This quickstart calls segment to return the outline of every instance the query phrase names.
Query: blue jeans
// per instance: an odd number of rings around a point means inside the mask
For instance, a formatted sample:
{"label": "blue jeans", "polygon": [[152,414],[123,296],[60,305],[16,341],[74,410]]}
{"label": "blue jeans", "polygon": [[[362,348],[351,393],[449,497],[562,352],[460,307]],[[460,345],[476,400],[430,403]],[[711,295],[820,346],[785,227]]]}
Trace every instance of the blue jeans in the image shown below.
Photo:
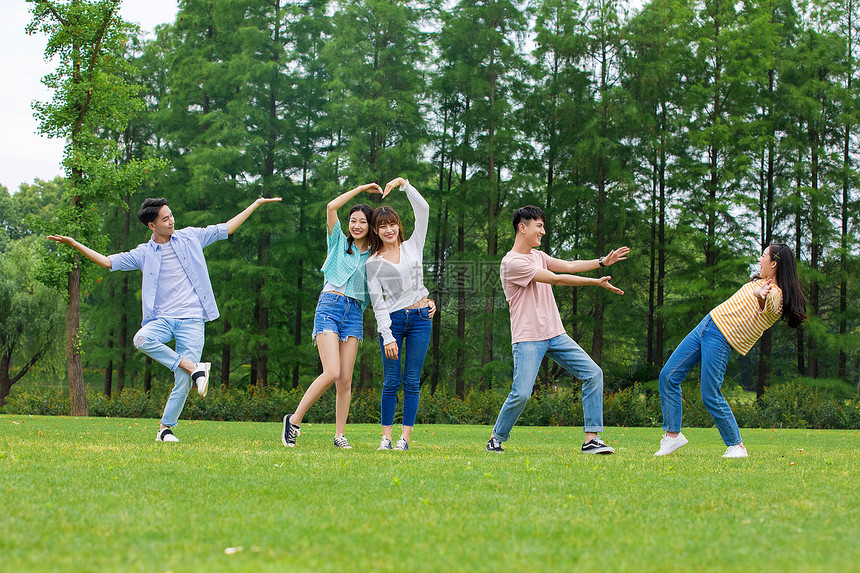
{"label": "blue jeans", "polygon": [[312,337],[315,345],[317,335],[327,332],[337,333],[340,341],[345,342],[351,336],[357,338],[360,342],[363,338],[363,314],[359,302],[350,297],[329,292],[321,292],[318,301],[315,313]]}
{"label": "blue jeans", "polygon": [[514,367],[512,388],[501,409],[492,433],[502,442],[509,440],[510,433],[531,395],[542,359],[546,354],[558,363],[567,371],[583,381],[582,398],[585,432],[603,432],[603,374],[600,368],[577,343],[565,333],[547,340],[519,342],[513,344],[513,353]]}
{"label": "blue jeans", "polygon": [[430,341],[432,321],[429,315],[429,307],[415,309],[404,309],[390,313],[392,333],[398,346],[398,359],[392,360],[386,357],[381,334],[379,338],[382,355],[384,377],[381,404],[381,425],[386,426],[393,426],[399,388],[402,382],[404,396],[402,425],[407,426],[414,426],[419,402],[420,376]]}
{"label": "blue jeans", "polygon": [[708,314],[691,333],[690,332],[671,355],[662,369],[659,378],[659,388],[664,421],[663,430],[669,432],[680,432],[682,421],[682,398],[681,383],[693,367],[701,362],[701,393],[704,405],[710,414],[726,446],[736,445],[742,443],[738,425],[728,404],[721,393],[725,372],[732,348]]}
{"label": "blue jeans", "polygon": [[[176,426],[191,386],[191,375],[177,366],[183,358],[195,363],[199,362],[204,344],[204,319],[172,319],[158,318],[147,323],[134,336],[134,345],[146,355],[173,371],[175,376],[174,387],[167,401],[161,423],[167,427]],[[165,344],[175,339],[175,351]]]}

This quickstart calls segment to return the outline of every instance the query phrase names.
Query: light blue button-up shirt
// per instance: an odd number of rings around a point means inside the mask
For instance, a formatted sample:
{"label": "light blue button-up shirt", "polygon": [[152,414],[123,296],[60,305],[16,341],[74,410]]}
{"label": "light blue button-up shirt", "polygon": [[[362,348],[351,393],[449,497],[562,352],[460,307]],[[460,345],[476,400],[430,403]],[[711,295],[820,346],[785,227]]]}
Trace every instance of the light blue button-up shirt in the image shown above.
{"label": "light blue button-up shirt", "polygon": [[[229,234],[225,222],[203,228],[187,227],[174,232],[170,240],[176,254],[199,299],[205,313],[205,321],[216,320],[220,315],[215,300],[203,251],[205,247],[218,240],[226,239]],[[152,240],[139,245],[131,251],[110,255],[111,271],[121,271],[142,270],[142,299],[143,325],[152,320],[159,318],[154,307],[157,292],[162,253],[161,245]]]}

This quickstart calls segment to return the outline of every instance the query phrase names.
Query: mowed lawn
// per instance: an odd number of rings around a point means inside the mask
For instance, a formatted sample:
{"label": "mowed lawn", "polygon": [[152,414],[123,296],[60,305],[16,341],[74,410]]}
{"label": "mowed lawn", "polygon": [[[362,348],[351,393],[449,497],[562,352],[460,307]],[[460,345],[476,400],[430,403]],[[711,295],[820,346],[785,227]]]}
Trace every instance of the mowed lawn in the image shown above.
{"label": "mowed lawn", "polygon": [[860,436],[857,431],[743,430],[750,459],[720,459],[724,448],[715,429],[685,429],[690,445],[665,458],[652,458],[660,437],[659,429],[607,428],[602,437],[618,451],[609,457],[580,455],[581,429],[553,427],[516,427],[503,455],[485,452],[489,426],[418,426],[410,452],[377,452],[378,425],[349,425],[350,452],[333,448],[331,425],[305,424],[296,449],[281,446],[278,423],[181,422],[177,430],[181,444],[155,443],[156,420],[14,416],[0,416],[0,478],[3,510],[0,519],[0,571],[506,571],[860,571]]}

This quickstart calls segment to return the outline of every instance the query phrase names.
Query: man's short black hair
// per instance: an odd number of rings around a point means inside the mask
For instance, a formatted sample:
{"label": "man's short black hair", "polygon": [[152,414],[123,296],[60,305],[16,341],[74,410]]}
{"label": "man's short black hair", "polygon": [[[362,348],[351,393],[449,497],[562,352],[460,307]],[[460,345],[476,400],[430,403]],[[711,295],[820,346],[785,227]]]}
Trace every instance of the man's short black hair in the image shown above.
{"label": "man's short black hair", "polygon": [[162,207],[168,204],[167,200],[163,198],[146,198],[142,204],[137,214],[138,218],[143,224],[148,226],[149,223],[154,221],[157,217],[158,213]]}
{"label": "man's short black hair", "polygon": [[530,205],[516,209],[513,215],[513,225],[514,233],[518,233],[518,226],[520,222],[528,223],[528,222],[536,220],[545,221],[545,215],[542,209],[536,206]]}

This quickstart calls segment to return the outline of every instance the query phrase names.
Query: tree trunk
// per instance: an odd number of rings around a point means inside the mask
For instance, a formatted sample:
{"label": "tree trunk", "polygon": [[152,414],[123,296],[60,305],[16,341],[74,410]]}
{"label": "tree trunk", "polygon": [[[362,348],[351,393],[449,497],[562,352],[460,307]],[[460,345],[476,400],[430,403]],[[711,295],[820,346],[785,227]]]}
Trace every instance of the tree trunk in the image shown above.
{"label": "tree trunk", "polygon": [[[768,143],[765,176],[764,196],[761,202],[762,206],[761,218],[762,240],[762,250],[768,247],[773,240],[773,212],[774,190],[774,161],[776,129],[771,121],[771,137]],[[763,334],[760,346],[758,374],[756,388],[756,396],[757,400],[761,398],[769,384],[770,364],[772,349],[772,333],[769,328]],[[774,93],[775,77],[775,70],[768,70],[768,91],[771,102]],[[771,104],[769,104],[767,114],[769,120],[771,116]]]}
{"label": "tree trunk", "polygon": [[231,329],[231,322],[225,317],[222,332],[222,344],[221,367],[221,385],[224,390],[228,389],[230,384],[231,358],[231,346],[227,340],[227,336]]}
{"label": "tree trunk", "polygon": [[[660,155],[660,160],[658,177],[659,193],[658,207],[659,211],[659,217],[657,233],[658,248],[657,259],[657,288],[655,309],[656,313],[655,336],[655,359],[661,366],[665,355],[664,348],[664,326],[663,307],[665,299],[665,294],[664,290],[666,275],[667,245],[666,240],[666,167],[667,163],[665,134],[661,132]],[[666,126],[667,122],[665,104],[660,111],[663,119],[662,125]]]}
{"label": "tree trunk", "polygon": [[[810,259],[809,264],[812,271],[818,271],[821,251],[821,232],[819,220],[823,217],[819,212],[818,190],[819,186],[819,154],[820,136],[816,130],[810,129],[811,162],[811,197],[809,206],[810,248]],[[808,375],[813,378],[819,378],[818,366],[817,341],[811,332],[807,338],[808,352]],[[819,316],[820,306],[820,283],[813,273],[810,282],[810,291],[809,302],[813,316]]]}
{"label": "tree trunk", "polygon": [[[798,173],[796,184],[796,190],[795,229],[795,257],[798,264],[800,263],[802,252],[802,244],[801,240],[802,234],[802,212],[803,206],[801,191],[802,181]],[[804,328],[801,326],[795,330],[796,344],[797,368],[798,373],[802,376],[806,374],[805,367]]]}
{"label": "tree trunk", "polygon": [[66,318],[66,344],[65,348],[67,364],[67,374],[71,407],[70,416],[88,416],[88,411],[82,369],[79,334],[80,328],[80,256],[76,255],[73,270],[68,273],[67,289],[68,295]]}
{"label": "tree trunk", "polygon": [[144,376],[144,392],[148,394],[151,390],[152,384],[152,365],[153,361],[148,355],[145,359]]}
{"label": "tree trunk", "polygon": [[117,368],[116,392],[119,393],[124,389],[126,377],[126,370],[129,353],[128,344],[128,319],[129,317],[127,309],[128,293],[128,277],[126,272],[122,279],[121,294],[122,308],[123,308],[120,319],[120,326],[118,343],[119,353],[119,362]]}
{"label": "tree trunk", "polygon": [[657,262],[657,191],[658,187],[657,178],[657,167],[656,153],[652,163],[651,188],[650,238],[649,253],[648,305],[648,320],[646,338],[646,364],[651,371],[655,368],[654,334],[655,320],[655,297]]}
{"label": "tree trunk", "polygon": [[[296,300],[296,313],[294,325],[294,346],[297,350],[301,344],[303,324],[303,287],[304,259],[300,258],[297,265]],[[292,388],[298,388],[300,383],[300,361],[297,357],[293,367],[292,374]]]}
{"label": "tree trunk", "polygon": [[[104,381],[104,395],[110,398],[112,389],[113,361],[111,358],[107,364]],[[112,351],[114,347],[114,332],[112,328],[109,333],[107,344],[109,351]]]}
{"label": "tree trunk", "polygon": [[[491,50],[489,65],[489,101],[490,107],[488,133],[488,158],[487,171],[489,179],[489,191],[487,195],[487,216],[488,220],[487,253],[489,260],[495,258],[498,246],[497,206],[495,152],[494,147],[495,125],[495,112],[494,108],[496,84],[495,61],[495,50]],[[481,363],[482,367],[492,361],[494,289],[491,285],[485,288],[485,302],[483,326],[484,331]],[[486,373],[482,372],[481,385],[485,389],[489,383]],[[483,276],[479,278],[483,285]]]}
{"label": "tree trunk", "polygon": [[[607,205],[606,186],[605,161],[603,157],[598,157],[598,192],[596,222],[596,246],[597,256],[601,256],[606,248],[604,231],[606,203]],[[604,316],[605,304],[604,289],[598,287],[594,292],[595,298],[593,314],[594,331],[593,329],[591,356],[595,362],[600,363],[602,356],[604,332]]]}
{"label": "tree trunk", "polygon": [[[457,396],[462,397],[465,395],[465,348],[466,344],[465,335],[466,309],[465,280],[466,282],[465,271],[462,264],[457,268],[457,337],[458,343],[456,353],[455,376],[455,391]],[[458,249],[458,253],[464,253],[465,233],[465,215],[462,208],[458,216],[458,229],[457,233]]]}
{"label": "tree trunk", "polygon": [[[120,319],[120,327],[118,344],[120,353],[117,371],[117,377],[116,390],[119,394],[124,389],[126,378],[126,369],[130,351],[128,347],[129,316],[128,309],[130,307],[129,292],[129,277],[128,273],[123,273],[121,288],[121,299],[122,309]],[[121,248],[125,248],[128,242],[130,227],[130,211],[123,208],[124,218],[121,239]],[[131,202],[131,193],[126,193],[125,200],[127,205]]]}
{"label": "tree trunk", "polygon": [[[266,285],[266,278],[261,278],[258,284],[258,289],[257,293],[259,309],[258,308],[256,330],[260,341],[257,348],[256,364],[257,384],[260,389],[268,386],[268,345],[267,340],[269,320],[269,303],[264,292]],[[260,240],[258,252],[258,264],[264,268],[268,267],[269,257],[270,235],[268,231],[263,231],[260,235]]]}
{"label": "tree trunk", "polygon": [[4,406],[8,397],[10,394],[13,382],[11,381],[9,373],[11,368],[11,358],[13,348],[10,348],[0,356],[0,407]]}

